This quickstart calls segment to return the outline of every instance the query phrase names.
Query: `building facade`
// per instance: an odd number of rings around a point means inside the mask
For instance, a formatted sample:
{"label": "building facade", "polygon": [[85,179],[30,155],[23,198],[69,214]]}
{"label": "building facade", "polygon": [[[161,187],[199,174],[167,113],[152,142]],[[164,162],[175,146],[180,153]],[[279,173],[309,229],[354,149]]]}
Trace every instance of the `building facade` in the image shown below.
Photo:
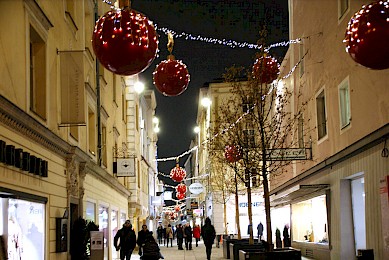
{"label": "building facade", "polygon": [[273,207],[275,211],[288,209],[291,214],[280,222],[290,225],[292,246],[302,250],[302,255],[309,256],[315,259],[354,259],[356,255],[366,249],[374,253],[375,259],[385,259],[389,258],[388,235],[388,198],[387,194],[389,165],[386,140],[389,136],[388,71],[367,69],[353,61],[346,52],[343,41],[349,19],[368,1],[316,1],[290,0],[289,5],[291,39],[302,38],[301,44],[291,45],[281,65],[282,71],[280,77],[285,76],[298,62],[299,65],[292,75],[283,81],[285,88],[293,92],[292,113],[300,106],[306,106],[301,127],[297,132],[302,134],[305,146],[312,144],[312,160],[302,163],[296,163],[282,175],[270,180]]}
{"label": "building facade", "polygon": [[[104,1],[81,0],[51,1],[18,0],[0,2],[1,24],[9,24],[0,33],[1,60],[0,69],[2,76],[0,87],[0,211],[1,222],[0,233],[9,258],[25,258],[27,254],[32,259],[71,259],[71,253],[74,221],[80,217],[96,223],[104,235],[104,259],[114,259],[118,257],[113,247],[113,237],[126,219],[130,218],[137,230],[139,222],[143,223],[151,212],[151,203],[149,199],[150,184],[156,171],[155,155],[157,135],[153,132],[152,121],[156,105],[154,93],[137,94],[133,88],[138,76],[120,77],[106,70],[97,62],[92,50],[91,40],[96,18],[111,9]],[[133,159],[132,166],[126,171],[120,171],[119,159]]]}

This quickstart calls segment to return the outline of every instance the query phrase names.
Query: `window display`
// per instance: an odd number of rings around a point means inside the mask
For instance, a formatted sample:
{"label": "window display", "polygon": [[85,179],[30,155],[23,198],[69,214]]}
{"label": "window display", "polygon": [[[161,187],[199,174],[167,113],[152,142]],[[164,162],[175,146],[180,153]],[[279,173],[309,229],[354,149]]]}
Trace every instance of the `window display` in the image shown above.
{"label": "window display", "polygon": [[292,205],[292,237],[293,241],[306,242],[312,242],[319,243],[328,244],[327,221],[326,195],[316,197]]}
{"label": "window display", "polygon": [[44,259],[44,249],[45,219],[45,209],[44,204],[15,199],[8,199],[8,227],[7,231],[8,239],[7,247],[8,251],[8,259]]}

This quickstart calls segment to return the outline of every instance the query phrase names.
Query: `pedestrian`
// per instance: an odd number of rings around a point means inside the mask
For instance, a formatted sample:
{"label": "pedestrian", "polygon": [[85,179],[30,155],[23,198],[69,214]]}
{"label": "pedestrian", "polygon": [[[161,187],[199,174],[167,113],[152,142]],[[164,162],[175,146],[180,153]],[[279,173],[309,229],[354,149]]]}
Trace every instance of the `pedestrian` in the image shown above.
{"label": "pedestrian", "polygon": [[257,235],[260,242],[262,240],[263,230],[264,228],[262,223],[260,222],[257,227],[257,233],[258,231]]}
{"label": "pedestrian", "polygon": [[166,227],[164,226],[162,230],[162,233],[163,243],[165,247],[166,239]]}
{"label": "pedestrian", "polygon": [[208,216],[205,220],[205,224],[204,225],[201,229],[201,235],[203,239],[206,248],[206,252],[207,260],[210,260],[211,256],[212,246],[214,242],[216,236],[216,232],[214,227],[211,223],[211,221]]}
{"label": "pedestrian", "polygon": [[138,233],[138,237],[137,242],[136,242],[139,248],[139,252],[138,250],[139,255],[142,255],[142,245],[144,244],[146,236],[149,232],[148,227],[147,229],[147,225],[143,224],[145,225],[142,225],[142,231],[141,229]]}
{"label": "pedestrian", "polygon": [[180,223],[176,229],[176,234],[178,246],[178,250],[183,250],[183,246],[182,245],[183,243],[184,233],[183,229],[182,224],[181,225]]}
{"label": "pedestrian", "polygon": [[160,249],[157,243],[152,234],[152,232],[148,232],[145,237],[144,242],[144,243],[142,246],[142,254],[140,258],[140,259],[145,260],[159,260],[160,258],[164,259],[160,251]]}
{"label": "pedestrian", "polygon": [[161,224],[159,224],[159,226],[157,228],[157,237],[159,245],[162,243],[163,229],[163,228]]}
{"label": "pedestrian", "polygon": [[192,250],[192,236],[193,238],[192,228],[189,223],[187,223],[184,229],[185,244],[186,250]]}
{"label": "pedestrian", "polygon": [[193,236],[195,239],[196,243],[196,247],[198,247],[198,243],[200,239],[201,234],[201,230],[199,225],[197,224],[196,223],[193,229]]}
{"label": "pedestrian", "polygon": [[173,240],[173,230],[171,226],[171,225],[170,223],[166,229],[166,237],[167,241],[166,246],[167,248],[169,244],[169,240],[171,242],[171,246],[172,248]]}
{"label": "pedestrian", "polygon": [[[120,251],[120,260],[130,260],[131,258],[132,253],[136,245],[136,236],[135,232],[132,228],[132,226],[130,220],[126,220],[122,228],[118,230],[118,231],[114,237],[114,245],[117,251],[121,250]],[[119,243],[118,245],[118,241],[119,239]]]}

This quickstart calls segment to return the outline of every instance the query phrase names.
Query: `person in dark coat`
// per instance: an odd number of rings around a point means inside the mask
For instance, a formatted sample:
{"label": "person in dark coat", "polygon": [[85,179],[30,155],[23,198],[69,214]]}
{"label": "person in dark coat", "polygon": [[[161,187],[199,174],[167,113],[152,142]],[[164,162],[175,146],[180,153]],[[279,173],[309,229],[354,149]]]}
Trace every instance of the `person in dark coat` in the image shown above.
{"label": "person in dark coat", "polygon": [[[122,260],[127,259],[125,260],[130,260],[133,251],[136,245],[136,235],[132,227],[130,220],[126,220],[122,228],[118,230],[118,231],[114,237],[114,245],[117,251],[121,250],[120,251],[120,259]],[[119,239],[119,243],[118,245],[118,241]]]}
{"label": "person in dark coat", "polygon": [[160,244],[162,243],[163,233],[163,228],[161,224],[160,223],[157,229],[157,233],[158,243]]}
{"label": "person in dark coat", "polygon": [[142,246],[142,254],[140,258],[140,259],[145,260],[159,260],[160,258],[164,259],[164,258],[161,254],[160,249],[152,234],[152,232],[148,232],[148,235],[147,233],[144,240],[144,244]]}
{"label": "person in dark coat", "polygon": [[141,229],[138,233],[138,238],[136,242],[139,248],[139,255],[142,255],[142,245],[144,244],[146,236],[147,235],[149,234],[149,229],[148,231],[147,225],[142,225],[142,231]]}
{"label": "person in dark coat", "polygon": [[178,250],[183,250],[183,248],[182,243],[183,245],[184,232],[183,228],[181,224],[179,224],[176,230],[176,234],[178,246]]}
{"label": "person in dark coat", "polygon": [[192,242],[193,234],[192,229],[189,223],[187,223],[184,229],[185,244],[186,250],[192,250]]}
{"label": "person in dark coat", "polygon": [[201,229],[201,234],[206,248],[206,252],[207,260],[210,260],[211,256],[212,246],[214,242],[216,236],[216,232],[214,227],[211,223],[211,221],[208,217],[205,219],[205,223],[204,225]]}
{"label": "person in dark coat", "polygon": [[257,227],[257,232],[258,240],[260,241],[262,240],[263,232],[264,228],[262,223],[260,222]]}

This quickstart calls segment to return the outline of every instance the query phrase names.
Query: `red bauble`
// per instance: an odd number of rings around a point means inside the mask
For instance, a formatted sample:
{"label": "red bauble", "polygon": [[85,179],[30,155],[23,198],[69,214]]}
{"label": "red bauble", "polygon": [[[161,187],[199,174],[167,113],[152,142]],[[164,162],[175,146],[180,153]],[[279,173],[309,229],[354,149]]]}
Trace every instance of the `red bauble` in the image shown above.
{"label": "red bauble", "polygon": [[170,172],[170,176],[173,181],[177,182],[181,182],[186,176],[186,171],[177,164]]}
{"label": "red bauble", "polygon": [[185,198],[185,194],[183,193],[177,193],[176,196],[178,200],[181,200]]}
{"label": "red bauble", "polygon": [[262,56],[256,60],[253,66],[253,76],[256,80],[257,78],[261,84],[266,83],[264,84],[269,84],[273,82],[278,76],[280,72],[280,67],[276,59],[270,56]]}
{"label": "red bauble", "polygon": [[181,207],[178,205],[177,204],[174,208],[174,209],[176,212],[180,211]]}
{"label": "red bauble", "polygon": [[185,194],[187,189],[186,185],[182,183],[176,186],[176,190],[178,193],[182,193]]}
{"label": "red bauble", "polygon": [[96,22],[95,29],[92,38],[92,43],[94,52],[97,58],[106,69],[116,74],[123,75],[134,75],[147,69],[153,61],[158,50],[158,41],[156,31],[151,21],[143,14],[134,10],[125,7],[124,9],[115,11],[109,11]]}
{"label": "red bauble", "polygon": [[168,60],[163,61],[158,65],[153,73],[153,82],[159,92],[166,96],[177,96],[181,94],[186,90],[190,80],[190,76],[187,69],[186,65],[181,62],[174,59],[174,56],[170,55]]}
{"label": "red bauble", "polygon": [[241,158],[242,160],[242,149],[238,146],[233,146],[235,145],[230,146],[230,145],[225,147],[225,157],[228,162],[233,163],[239,161]]}
{"label": "red bauble", "polygon": [[378,1],[367,5],[363,6],[349,21],[344,42],[346,43],[346,50],[354,61],[366,67],[373,69],[380,70],[389,68],[389,1]]}

